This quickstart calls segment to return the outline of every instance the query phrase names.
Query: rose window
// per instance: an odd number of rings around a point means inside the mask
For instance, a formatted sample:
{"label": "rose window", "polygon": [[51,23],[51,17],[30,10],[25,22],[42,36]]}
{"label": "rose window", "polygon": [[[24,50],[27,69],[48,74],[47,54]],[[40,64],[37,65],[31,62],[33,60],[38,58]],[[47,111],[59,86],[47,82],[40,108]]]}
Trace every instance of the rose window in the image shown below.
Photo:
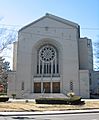
{"label": "rose window", "polygon": [[43,46],[40,50],[40,56],[41,60],[45,62],[49,62],[53,60],[54,60],[55,56],[56,56],[56,52],[54,48],[55,47],[53,47],[49,45],[45,46]]}

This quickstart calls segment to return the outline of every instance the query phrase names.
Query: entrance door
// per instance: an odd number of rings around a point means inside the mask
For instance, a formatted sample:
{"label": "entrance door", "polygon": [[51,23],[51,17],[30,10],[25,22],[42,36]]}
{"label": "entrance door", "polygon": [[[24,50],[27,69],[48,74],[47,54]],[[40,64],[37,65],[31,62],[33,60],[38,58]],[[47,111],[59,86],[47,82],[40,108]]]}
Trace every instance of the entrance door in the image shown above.
{"label": "entrance door", "polygon": [[34,93],[41,93],[41,83],[39,82],[35,82],[34,85]]}
{"label": "entrance door", "polygon": [[60,82],[53,82],[52,85],[52,92],[55,93],[60,93]]}
{"label": "entrance door", "polygon": [[45,82],[44,81],[43,86],[44,93],[50,93],[50,82]]}

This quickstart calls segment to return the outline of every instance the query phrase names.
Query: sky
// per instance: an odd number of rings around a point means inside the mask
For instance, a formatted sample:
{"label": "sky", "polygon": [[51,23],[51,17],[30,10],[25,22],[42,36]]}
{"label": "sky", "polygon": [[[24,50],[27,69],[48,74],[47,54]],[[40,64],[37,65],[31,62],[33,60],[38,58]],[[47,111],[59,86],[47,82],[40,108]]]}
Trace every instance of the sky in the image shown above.
{"label": "sky", "polygon": [[[99,0],[0,0],[0,26],[13,28],[17,30],[17,31],[24,26],[34,21],[43,16],[47,13],[49,13],[63,18],[76,23],[80,25],[80,33],[81,37],[86,37],[90,38],[94,42],[98,40],[99,40]],[[9,54],[8,62],[9,61],[11,61],[12,57],[12,53],[11,55]]]}

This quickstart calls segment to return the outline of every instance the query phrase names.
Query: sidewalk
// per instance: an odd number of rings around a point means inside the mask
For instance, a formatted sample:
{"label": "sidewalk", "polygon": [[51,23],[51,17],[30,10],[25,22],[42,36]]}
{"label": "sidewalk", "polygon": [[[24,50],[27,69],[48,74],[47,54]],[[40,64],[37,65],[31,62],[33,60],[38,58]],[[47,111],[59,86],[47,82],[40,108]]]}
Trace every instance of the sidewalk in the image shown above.
{"label": "sidewalk", "polygon": [[38,112],[0,112],[0,116],[26,116],[39,115],[51,115],[64,114],[77,114],[90,113],[99,113],[99,109],[93,109],[91,110],[75,110],[61,111],[52,111]]}
{"label": "sidewalk", "polygon": [[[9,101],[10,102],[25,102],[27,100],[30,102],[35,102],[35,99],[14,99],[10,98]],[[82,99],[82,101],[99,101],[99,99]]]}

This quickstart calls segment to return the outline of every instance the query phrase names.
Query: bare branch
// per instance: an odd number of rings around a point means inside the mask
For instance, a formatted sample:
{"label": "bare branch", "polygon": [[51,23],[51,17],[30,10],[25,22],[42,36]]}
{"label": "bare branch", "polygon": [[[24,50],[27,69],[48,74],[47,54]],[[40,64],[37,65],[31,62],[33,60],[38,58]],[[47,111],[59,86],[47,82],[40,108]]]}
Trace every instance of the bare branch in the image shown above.
{"label": "bare branch", "polygon": [[5,48],[8,48],[6,47],[16,41],[17,33],[18,32],[14,30],[10,31],[4,28],[0,28],[0,53],[2,53]]}

